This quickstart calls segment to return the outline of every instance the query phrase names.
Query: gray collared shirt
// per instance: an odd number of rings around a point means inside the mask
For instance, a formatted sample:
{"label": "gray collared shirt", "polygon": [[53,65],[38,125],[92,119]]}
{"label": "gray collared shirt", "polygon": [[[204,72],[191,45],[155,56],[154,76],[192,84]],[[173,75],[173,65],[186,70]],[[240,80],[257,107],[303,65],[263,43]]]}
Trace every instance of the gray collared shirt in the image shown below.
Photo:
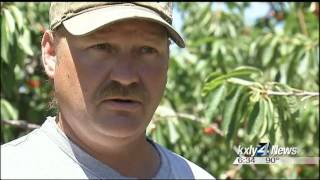
{"label": "gray collared shirt", "polygon": [[[55,117],[48,117],[44,124],[39,128],[22,137],[1,146],[1,179],[13,178],[34,179],[134,179],[136,178],[124,176],[109,166],[96,159],[72,142],[58,127],[55,121]],[[160,155],[160,166],[154,179],[215,179],[210,174],[195,164],[152,141],[147,140],[153,145]]]}

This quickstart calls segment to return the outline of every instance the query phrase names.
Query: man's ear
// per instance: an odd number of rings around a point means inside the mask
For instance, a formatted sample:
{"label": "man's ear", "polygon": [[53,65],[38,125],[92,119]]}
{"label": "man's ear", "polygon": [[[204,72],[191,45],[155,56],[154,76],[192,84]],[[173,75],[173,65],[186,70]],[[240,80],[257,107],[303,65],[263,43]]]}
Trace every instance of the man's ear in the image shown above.
{"label": "man's ear", "polygon": [[42,52],[42,61],[45,71],[49,78],[53,79],[54,77],[55,69],[57,61],[56,54],[56,47],[54,43],[53,33],[47,30],[44,34],[42,38],[41,46]]}

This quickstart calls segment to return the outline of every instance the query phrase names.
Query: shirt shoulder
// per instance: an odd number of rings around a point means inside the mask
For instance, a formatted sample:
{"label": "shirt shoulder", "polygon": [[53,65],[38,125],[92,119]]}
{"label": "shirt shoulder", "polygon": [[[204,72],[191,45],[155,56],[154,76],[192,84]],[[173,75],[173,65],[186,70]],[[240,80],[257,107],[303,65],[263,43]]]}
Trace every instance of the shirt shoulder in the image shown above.
{"label": "shirt shoulder", "polygon": [[173,178],[182,179],[215,179],[214,177],[205,170],[199,166],[185,158],[156,143],[155,143],[159,150],[161,154],[167,158],[169,165],[172,170]]}
{"label": "shirt shoulder", "polygon": [[1,145],[1,178],[24,178],[19,176],[27,174],[32,170],[36,160],[37,162],[37,157],[42,155],[37,153],[37,148],[41,148],[42,139],[44,138],[38,128],[28,134],[9,142],[5,144]]}
{"label": "shirt shoulder", "polygon": [[31,132],[21,137],[2,145],[1,146],[1,179],[57,179],[61,178],[65,179],[68,178],[77,179],[87,177],[79,165],[70,158],[46,135],[42,129],[36,129]]}
{"label": "shirt shoulder", "polygon": [[42,139],[42,135],[40,134],[39,129],[36,129],[26,135],[23,136],[6,143],[2,145],[1,146],[1,152],[9,153],[14,151],[19,150],[23,151],[23,149],[32,147],[35,143],[39,142],[39,138]]}

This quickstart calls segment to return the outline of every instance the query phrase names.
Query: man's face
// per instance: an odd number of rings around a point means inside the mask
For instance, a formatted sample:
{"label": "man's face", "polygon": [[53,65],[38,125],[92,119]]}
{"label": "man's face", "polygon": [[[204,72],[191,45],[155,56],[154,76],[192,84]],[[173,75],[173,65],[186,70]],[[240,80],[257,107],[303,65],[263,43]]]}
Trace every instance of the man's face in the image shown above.
{"label": "man's face", "polygon": [[54,74],[54,83],[56,96],[62,117],[66,122],[73,132],[77,132],[79,136],[90,136],[98,138],[105,136],[120,137],[127,137],[144,133],[146,127],[150,121],[156,108],[159,104],[165,88],[167,75],[169,50],[168,49],[168,38],[165,30],[162,26],[152,22],[132,20],[128,20],[111,25],[89,35],[81,37],[73,36],[67,33],[65,37],[60,40],[56,50],[58,61]]}

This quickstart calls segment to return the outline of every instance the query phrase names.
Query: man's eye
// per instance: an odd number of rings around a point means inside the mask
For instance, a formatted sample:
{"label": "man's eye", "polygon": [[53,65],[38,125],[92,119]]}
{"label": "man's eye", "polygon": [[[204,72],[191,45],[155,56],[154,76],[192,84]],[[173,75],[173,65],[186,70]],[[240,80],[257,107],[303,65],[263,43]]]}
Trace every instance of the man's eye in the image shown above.
{"label": "man's eye", "polygon": [[92,49],[101,50],[107,51],[111,52],[112,50],[112,49],[111,45],[107,43],[102,43],[104,44],[98,44],[91,46]]}
{"label": "man's eye", "polygon": [[159,52],[154,48],[147,46],[142,47],[140,49],[140,53],[143,54],[151,54]]}

